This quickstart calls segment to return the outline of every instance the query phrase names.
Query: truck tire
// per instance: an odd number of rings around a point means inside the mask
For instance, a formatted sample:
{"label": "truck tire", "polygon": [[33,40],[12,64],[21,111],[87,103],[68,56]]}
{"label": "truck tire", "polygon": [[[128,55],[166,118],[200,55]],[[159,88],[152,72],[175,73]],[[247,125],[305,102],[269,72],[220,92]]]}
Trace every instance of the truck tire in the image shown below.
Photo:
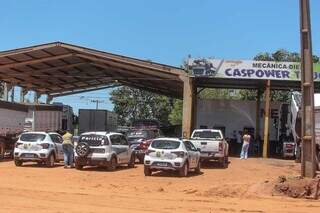
{"label": "truck tire", "polygon": [[54,154],[51,153],[48,157],[48,158],[45,163],[47,167],[54,167],[55,162],[55,158]]}
{"label": "truck tire", "polygon": [[228,157],[229,156],[225,156],[225,161],[228,166],[229,161],[228,158]]}
{"label": "truck tire", "polygon": [[135,164],[135,155],[133,154],[131,154],[131,157],[129,162],[128,165],[129,168],[134,168]]}
{"label": "truck tire", "polygon": [[23,163],[21,160],[14,160],[15,166],[20,167],[24,164]]}
{"label": "truck tire", "polygon": [[184,177],[188,176],[189,166],[187,161],[179,170],[179,175],[180,177]]}
{"label": "truck tire", "polygon": [[147,176],[151,176],[152,174],[152,172],[150,168],[146,166],[144,166],[144,175]]}
{"label": "truck tire", "polygon": [[110,165],[108,166],[108,170],[111,171],[115,171],[117,166],[117,161],[115,156],[113,156],[110,161]]}

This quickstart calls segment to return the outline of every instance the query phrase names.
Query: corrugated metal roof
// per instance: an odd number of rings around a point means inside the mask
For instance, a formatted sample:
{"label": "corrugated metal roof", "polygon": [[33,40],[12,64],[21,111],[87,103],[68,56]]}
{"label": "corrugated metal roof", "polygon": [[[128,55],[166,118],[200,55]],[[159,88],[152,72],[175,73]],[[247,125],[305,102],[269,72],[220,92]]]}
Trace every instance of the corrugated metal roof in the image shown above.
{"label": "corrugated metal roof", "polygon": [[0,52],[0,80],[28,89],[53,96],[57,96],[121,85],[126,85],[174,97],[182,97],[183,91],[183,82],[179,77],[187,75],[182,69],[175,67],[143,60],[133,58],[109,53],[87,48],[58,42]]}

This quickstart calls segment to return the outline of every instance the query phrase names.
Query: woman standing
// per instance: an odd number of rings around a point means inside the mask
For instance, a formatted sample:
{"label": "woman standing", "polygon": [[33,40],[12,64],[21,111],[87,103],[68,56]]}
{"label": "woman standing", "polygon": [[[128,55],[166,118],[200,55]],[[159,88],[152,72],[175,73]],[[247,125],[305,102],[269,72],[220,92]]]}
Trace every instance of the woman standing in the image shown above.
{"label": "woman standing", "polygon": [[68,167],[72,168],[73,166],[74,149],[72,141],[72,134],[67,131],[66,130],[62,137],[63,138],[62,149],[63,147],[64,159],[64,168],[68,168]]}
{"label": "woman standing", "polygon": [[240,159],[247,159],[248,157],[248,151],[251,137],[248,133],[248,131],[245,131],[244,135],[243,136],[243,143],[241,152]]}

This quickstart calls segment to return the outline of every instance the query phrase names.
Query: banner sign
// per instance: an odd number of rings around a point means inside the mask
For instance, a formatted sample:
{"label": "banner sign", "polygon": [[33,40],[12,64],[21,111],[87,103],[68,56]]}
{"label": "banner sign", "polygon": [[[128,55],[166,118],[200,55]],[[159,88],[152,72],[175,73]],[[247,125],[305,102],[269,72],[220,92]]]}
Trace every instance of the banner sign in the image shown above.
{"label": "banner sign", "polygon": [[[191,58],[187,60],[188,69],[192,71],[192,75],[196,77],[205,77],[222,78],[245,79],[256,79],[275,80],[279,80],[300,81],[301,75],[300,67],[300,63],[294,62],[285,62],[263,61],[237,60],[230,60],[208,59],[191,59]],[[313,65],[314,71],[314,81],[320,81],[320,63],[318,63]]]}

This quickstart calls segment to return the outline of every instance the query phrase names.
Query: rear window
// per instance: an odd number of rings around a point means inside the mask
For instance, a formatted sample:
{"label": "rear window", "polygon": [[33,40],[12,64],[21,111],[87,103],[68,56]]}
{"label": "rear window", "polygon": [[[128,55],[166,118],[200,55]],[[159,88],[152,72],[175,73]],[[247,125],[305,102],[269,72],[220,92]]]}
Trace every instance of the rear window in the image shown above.
{"label": "rear window", "polygon": [[46,136],[45,134],[31,133],[25,133],[21,135],[20,138],[21,141],[32,142],[39,142],[44,140]]}
{"label": "rear window", "polygon": [[193,134],[193,138],[207,138],[218,139],[222,139],[222,134],[221,136],[220,132],[212,131],[198,131]]}
{"label": "rear window", "polygon": [[90,144],[101,144],[102,141],[104,141],[104,144],[107,145],[109,144],[109,141],[107,137],[102,135],[82,135],[84,136],[79,136],[81,137],[77,140],[80,142],[84,142]]}
{"label": "rear window", "polygon": [[154,140],[152,144],[151,145],[152,148],[159,149],[177,149],[180,145],[181,142],[177,141],[163,140]]}

